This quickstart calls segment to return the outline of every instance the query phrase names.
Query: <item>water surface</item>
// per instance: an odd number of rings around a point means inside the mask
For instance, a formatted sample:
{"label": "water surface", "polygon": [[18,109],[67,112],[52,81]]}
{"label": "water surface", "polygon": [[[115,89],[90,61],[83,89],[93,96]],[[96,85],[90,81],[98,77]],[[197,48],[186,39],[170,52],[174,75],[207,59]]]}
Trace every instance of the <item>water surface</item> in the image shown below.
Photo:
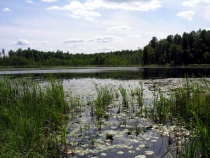
{"label": "water surface", "polygon": [[186,76],[204,77],[210,77],[210,69],[208,68],[181,68],[183,67],[175,68],[150,68],[128,67],[98,67],[96,68],[82,68],[60,69],[28,69],[22,70],[24,69],[18,70],[0,70],[0,75],[10,75],[19,77],[22,76],[32,76],[39,77],[48,74],[52,74],[58,78],[64,78],[68,79],[73,78],[100,78],[127,79],[151,79],[172,78],[182,78]]}

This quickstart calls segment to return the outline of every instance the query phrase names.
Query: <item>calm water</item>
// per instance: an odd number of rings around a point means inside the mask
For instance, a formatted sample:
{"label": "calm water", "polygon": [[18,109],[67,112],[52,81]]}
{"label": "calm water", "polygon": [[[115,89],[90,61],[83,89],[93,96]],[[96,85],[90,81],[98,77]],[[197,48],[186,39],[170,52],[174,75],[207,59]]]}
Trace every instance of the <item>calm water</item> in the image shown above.
{"label": "calm water", "polygon": [[62,69],[56,69],[42,70],[38,69],[18,70],[4,71],[0,70],[0,75],[11,75],[15,77],[26,76],[40,77],[46,74],[52,74],[57,77],[60,78],[68,79],[77,78],[86,78],[117,79],[154,79],[175,78],[182,78],[186,76],[186,75],[190,76],[201,77],[205,76],[206,77],[210,77],[210,68],[149,68],[127,67],[104,67],[102,68],[84,68]]}

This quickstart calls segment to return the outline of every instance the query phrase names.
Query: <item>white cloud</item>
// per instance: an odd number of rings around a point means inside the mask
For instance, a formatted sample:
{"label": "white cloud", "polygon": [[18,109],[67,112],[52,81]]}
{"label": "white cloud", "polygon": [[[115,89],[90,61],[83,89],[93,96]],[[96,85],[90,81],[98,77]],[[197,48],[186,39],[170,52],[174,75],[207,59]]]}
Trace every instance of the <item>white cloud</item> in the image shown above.
{"label": "white cloud", "polygon": [[69,11],[72,18],[83,18],[87,20],[92,20],[97,17],[99,17],[102,15],[98,12],[96,11],[99,9],[110,9],[115,10],[134,11],[147,11],[156,9],[161,7],[160,0],[147,0],[149,1],[143,0],[132,0],[128,1],[122,0],[124,1],[116,0],[86,0],[84,3],[77,1],[73,0],[75,1],[70,1],[69,4],[62,7],[58,6],[53,6],[46,9],[65,11]]}
{"label": "white cloud", "polygon": [[54,10],[69,11],[70,13],[69,15],[73,18],[84,18],[86,20],[92,20],[97,17],[100,17],[101,15],[100,13],[96,12],[91,9],[87,8],[86,5],[83,4],[78,1],[71,1],[69,5],[63,6],[65,7],[53,6],[46,9]]}
{"label": "white cloud", "polygon": [[188,20],[193,20],[193,15],[194,17],[195,13],[194,11],[183,11],[176,14],[176,16],[178,16]]}
{"label": "white cloud", "polygon": [[31,0],[26,0],[26,3],[33,4],[35,3]]}
{"label": "white cloud", "polygon": [[117,9],[129,11],[147,11],[156,9],[160,7],[161,7],[160,1],[158,0],[132,0],[128,1],[122,0],[124,1],[116,0],[90,0],[83,4],[91,8],[92,7],[94,9],[102,8],[109,9]]}
{"label": "white cloud", "polygon": [[47,2],[50,3],[58,1],[56,0],[42,0],[42,2]]}
{"label": "white cloud", "polygon": [[200,3],[203,3],[210,4],[210,0],[186,0],[182,3],[184,7],[185,6],[193,7]]}
{"label": "white cloud", "polygon": [[25,39],[20,39],[14,43],[16,44],[14,45],[29,45],[29,42]]}
{"label": "white cloud", "polygon": [[108,31],[117,30],[126,30],[130,29],[130,27],[126,25],[122,25],[120,26],[116,26],[109,28],[108,27]]}
{"label": "white cloud", "polygon": [[108,36],[103,36],[93,37],[95,38],[88,40],[91,42],[107,43],[111,43],[120,41],[122,39],[120,38],[115,36],[107,35]]}
{"label": "white cloud", "polygon": [[7,12],[12,11],[8,8],[6,8],[2,9],[3,12]]}
{"label": "white cloud", "polygon": [[42,44],[48,44],[50,42],[46,41],[42,41]]}
{"label": "white cloud", "polygon": [[116,51],[116,48],[114,47],[107,47],[103,48],[100,48],[96,51],[101,52],[105,52]]}
{"label": "white cloud", "polygon": [[79,10],[75,10],[69,15],[73,18],[84,18],[86,20],[90,21],[94,20],[94,18],[102,16],[101,15],[101,14],[96,12],[83,9]]}
{"label": "white cloud", "polygon": [[143,37],[139,34],[131,34],[129,35],[128,36],[128,37],[135,38],[139,38]]}
{"label": "white cloud", "polygon": [[85,41],[82,39],[67,39],[63,42],[66,44],[71,43],[81,43]]}

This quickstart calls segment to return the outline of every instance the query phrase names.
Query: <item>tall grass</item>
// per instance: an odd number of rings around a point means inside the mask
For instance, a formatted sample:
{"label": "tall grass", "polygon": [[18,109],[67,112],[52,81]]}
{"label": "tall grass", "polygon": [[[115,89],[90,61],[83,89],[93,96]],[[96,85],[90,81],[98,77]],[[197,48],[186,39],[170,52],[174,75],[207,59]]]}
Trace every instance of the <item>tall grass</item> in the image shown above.
{"label": "tall grass", "polygon": [[55,157],[61,152],[59,148],[59,144],[63,143],[64,139],[61,139],[62,133],[64,131],[67,118],[68,109],[68,105],[65,100],[63,88],[59,82],[52,79],[43,87],[41,85],[30,80],[21,79],[17,80],[13,80],[8,78],[1,78],[0,81],[0,157]]}
{"label": "tall grass", "polygon": [[179,157],[191,158],[192,157],[199,157],[206,158],[210,157],[210,90],[209,86],[207,82],[202,84],[200,83],[192,83],[186,78],[186,83],[182,87],[178,88],[174,91],[167,97],[162,94],[162,92],[158,92],[154,100],[154,103],[152,111],[153,115],[152,115],[154,120],[158,120],[160,122],[174,122],[174,120],[185,123],[185,127],[189,129],[191,134],[187,140],[183,140],[183,144],[179,149],[178,153],[177,153]]}
{"label": "tall grass", "polygon": [[129,100],[126,88],[124,88],[121,84],[119,88],[118,88],[121,94],[122,98],[122,105],[127,108],[129,107]]}
{"label": "tall grass", "polygon": [[96,114],[96,115],[98,119],[102,117],[106,117],[106,112],[108,111],[108,107],[111,103],[113,99],[113,90],[111,86],[107,85],[104,86],[100,85],[95,85],[97,94],[96,97],[97,98],[93,101],[92,108],[92,113]]}

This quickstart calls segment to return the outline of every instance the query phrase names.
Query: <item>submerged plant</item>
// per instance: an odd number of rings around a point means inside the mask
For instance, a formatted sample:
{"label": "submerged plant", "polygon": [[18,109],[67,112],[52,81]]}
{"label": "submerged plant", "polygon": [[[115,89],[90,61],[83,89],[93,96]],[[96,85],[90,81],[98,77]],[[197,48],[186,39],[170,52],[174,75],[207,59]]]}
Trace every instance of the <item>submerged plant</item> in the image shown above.
{"label": "submerged plant", "polygon": [[114,139],[112,134],[106,134],[106,139],[113,140]]}

